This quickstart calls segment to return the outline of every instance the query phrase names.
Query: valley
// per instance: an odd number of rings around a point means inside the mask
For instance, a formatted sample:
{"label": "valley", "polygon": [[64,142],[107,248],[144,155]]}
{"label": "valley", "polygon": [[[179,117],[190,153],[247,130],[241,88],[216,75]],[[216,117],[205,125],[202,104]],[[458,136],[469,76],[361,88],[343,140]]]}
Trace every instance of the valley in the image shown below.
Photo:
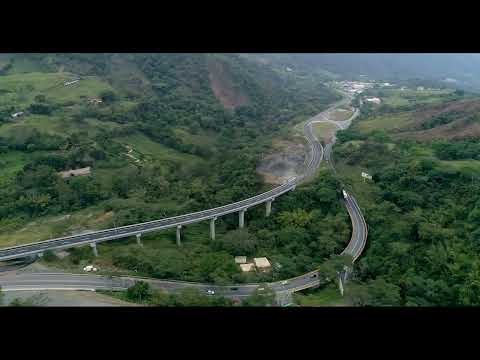
{"label": "valley", "polygon": [[[52,280],[35,278],[36,266],[58,273],[82,274],[86,265],[93,264],[104,278],[90,281],[112,299],[148,306],[237,306],[239,299],[231,300],[230,295],[238,290],[243,306],[297,305],[304,306],[451,306],[479,304],[478,286],[478,189],[480,185],[479,100],[477,93],[431,78],[379,75],[399,63],[386,63],[360,71],[369,57],[360,57],[355,67],[335,53],[313,61],[315,55],[159,54],[1,54],[0,59],[0,210],[0,249],[71,235],[90,237],[91,232],[106,229],[113,232],[124,226],[197,213],[254,198],[308,172],[312,176],[281,197],[266,198],[267,205],[232,210],[209,221],[190,223],[142,234],[135,243],[133,235],[96,244],[94,253],[89,245],[45,252],[40,260],[23,268],[25,284]],[[350,240],[359,236],[355,214],[345,211],[345,206],[363,213],[368,227],[368,241],[344,282],[338,282],[345,274],[340,254]],[[272,271],[242,271],[237,258],[253,263],[255,259],[267,258]],[[123,277],[148,279],[125,285],[120,292],[111,292],[104,282]],[[326,110],[341,99],[346,87],[352,100]],[[68,302],[66,293],[54,298],[53,304]],[[323,281],[308,289],[315,281],[306,277],[320,274]],[[17,303],[41,300],[24,295]],[[63,280],[75,284],[78,274]],[[327,63],[324,59],[337,59],[339,63]],[[8,298],[11,303],[18,294],[12,293]],[[79,175],[63,176],[75,170]],[[9,280],[3,285],[18,286]],[[312,148],[311,135],[317,139]],[[343,190],[355,200],[348,200]]]}

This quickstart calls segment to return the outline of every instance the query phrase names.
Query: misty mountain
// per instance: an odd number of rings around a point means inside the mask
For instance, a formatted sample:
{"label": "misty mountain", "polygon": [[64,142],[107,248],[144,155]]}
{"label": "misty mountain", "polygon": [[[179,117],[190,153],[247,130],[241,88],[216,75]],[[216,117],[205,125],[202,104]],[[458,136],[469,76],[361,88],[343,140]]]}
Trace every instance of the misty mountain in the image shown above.
{"label": "misty mountain", "polygon": [[480,54],[388,54],[372,53],[368,54],[350,53],[340,54],[252,54],[250,58],[265,62],[269,62],[278,66],[286,66],[302,71],[314,71],[328,74],[333,78],[337,77],[344,78],[357,78],[361,75],[365,75],[369,78],[390,81],[414,78],[441,81],[447,85],[480,91]]}

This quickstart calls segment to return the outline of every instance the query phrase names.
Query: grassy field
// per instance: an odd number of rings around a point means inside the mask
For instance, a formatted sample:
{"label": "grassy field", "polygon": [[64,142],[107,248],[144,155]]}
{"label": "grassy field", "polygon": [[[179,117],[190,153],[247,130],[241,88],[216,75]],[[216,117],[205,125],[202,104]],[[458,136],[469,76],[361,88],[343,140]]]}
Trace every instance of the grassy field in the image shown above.
{"label": "grassy field", "polygon": [[69,122],[64,120],[61,116],[51,115],[40,115],[32,114],[15,121],[17,122],[4,124],[0,126],[0,136],[8,136],[12,135],[16,132],[26,128],[31,129],[35,128],[41,131],[62,136],[72,132],[72,124]]}
{"label": "grassy field", "polygon": [[[94,136],[102,129],[110,130],[119,129],[124,126],[120,124],[112,121],[101,121],[92,118],[83,120],[85,122],[72,122],[69,117],[87,105],[83,104],[76,104],[56,110],[51,115],[28,114],[16,119],[12,122],[5,123],[0,126],[0,136],[7,136],[16,131],[22,131],[23,128],[36,129],[42,132],[64,136],[80,131],[87,131],[90,136]],[[136,103],[128,101],[120,101],[113,106],[123,109],[131,108]],[[110,107],[104,106],[100,111],[109,111]]]}
{"label": "grassy field", "polygon": [[65,73],[54,73],[32,72],[30,73],[21,73],[2,76],[2,80],[0,83],[0,106],[13,105],[21,109],[27,107],[33,102],[36,95],[42,94],[46,96],[47,101],[58,104],[85,102],[85,98],[95,97],[99,96],[103,91],[109,90],[114,91],[114,89],[107,83],[96,77],[85,77],[76,84],[65,87],[62,82],[75,78],[75,74]]}
{"label": "grassy field", "polygon": [[4,185],[8,182],[12,181],[16,173],[22,169],[24,165],[25,165],[29,162],[28,155],[22,152],[18,151],[11,151],[7,153],[0,154],[0,165],[1,169],[0,176],[0,186]]}
{"label": "grassy field", "polygon": [[151,140],[146,136],[141,133],[117,139],[118,142],[127,145],[132,145],[137,152],[144,156],[146,160],[164,160],[178,162],[184,164],[193,164],[199,162],[204,162],[204,160],[199,157],[190,154],[182,153]]}
{"label": "grassy field", "polygon": [[466,171],[474,173],[480,173],[480,161],[478,160],[447,160],[449,161],[442,160],[440,162],[443,167],[456,171]]}
{"label": "grassy field", "polygon": [[400,130],[411,125],[414,120],[412,119],[410,114],[405,112],[405,113],[377,116],[364,120],[355,123],[354,126],[362,133],[366,134],[371,132],[375,130],[380,130],[391,131]]}
{"label": "grassy field", "polygon": [[339,121],[344,121],[348,119],[353,115],[353,111],[351,108],[347,109],[342,109],[337,109],[333,111],[330,113],[330,117],[332,120]]}
{"label": "grassy field", "polygon": [[341,295],[338,288],[334,285],[331,285],[324,288],[316,290],[312,290],[308,291],[308,294],[296,293],[294,295],[294,300],[295,304],[301,307],[308,307],[331,306],[346,306],[345,300]]}
{"label": "grassy field", "polygon": [[318,140],[324,143],[328,142],[331,137],[335,134],[337,127],[334,125],[330,123],[316,123],[312,125],[314,130],[314,133]]}
{"label": "grassy field", "polygon": [[86,119],[85,121],[88,126],[87,126],[89,129],[89,133],[94,129],[93,131],[98,129],[115,130],[119,129],[123,127],[124,126],[120,124],[115,122],[102,120],[102,121],[95,119]]}
{"label": "grassy field", "polygon": [[439,102],[443,101],[449,94],[453,93],[453,90],[449,89],[440,90],[427,90],[419,91],[412,89],[401,90],[399,89],[390,89],[388,90],[383,90],[383,94],[387,95],[380,98],[384,104],[394,107],[404,106],[418,104],[423,104]]}
{"label": "grassy field", "polygon": [[68,102],[78,102],[88,98],[97,97],[104,91],[114,91],[114,89],[107,83],[96,77],[84,77],[77,83],[66,87],[64,86],[56,87],[45,92],[47,99],[52,99],[53,102],[62,104]]}

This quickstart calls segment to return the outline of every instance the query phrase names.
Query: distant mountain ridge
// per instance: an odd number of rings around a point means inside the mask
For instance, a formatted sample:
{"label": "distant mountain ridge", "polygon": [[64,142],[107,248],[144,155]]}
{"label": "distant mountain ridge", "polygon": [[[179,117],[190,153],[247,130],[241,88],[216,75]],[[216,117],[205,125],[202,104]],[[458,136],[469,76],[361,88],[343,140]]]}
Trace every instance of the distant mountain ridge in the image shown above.
{"label": "distant mountain ridge", "polygon": [[365,74],[368,78],[389,80],[413,78],[442,81],[448,84],[479,91],[480,87],[480,54],[437,54],[433,53],[427,54],[416,53],[408,54],[386,54],[376,53],[366,54],[354,53],[330,54],[256,54],[251,56],[262,62],[270,62],[303,69],[316,70],[324,70],[345,77],[357,77]]}

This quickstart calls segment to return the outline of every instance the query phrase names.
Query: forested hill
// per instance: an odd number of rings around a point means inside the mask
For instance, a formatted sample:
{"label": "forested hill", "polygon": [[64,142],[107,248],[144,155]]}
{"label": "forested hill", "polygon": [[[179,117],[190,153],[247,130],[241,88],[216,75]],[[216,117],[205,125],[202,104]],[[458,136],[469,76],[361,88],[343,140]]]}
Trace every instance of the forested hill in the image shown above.
{"label": "forested hill", "polygon": [[[71,212],[100,205],[117,211],[117,225],[141,221],[227,203],[255,194],[264,186],[255,169],[259,156],[270,144],[270,137],[287,124],[317,113],[339,98],[314,77],[306,79],[281,73],[269,66],[251,62],[236,54],[0,54],[0,163],[3,169],[0,179],[1,190],[0,221],[10,233],[32,217]],[[91,166],[92,176],[65,181],[57,176],[58,171]],[[11,117],[16,112],[24,112],[20,117]],[[76,83],[66,86],[65,83],[77,79]]]}
{"label": "forested hill", "polygon": [[[321,84],[317,83],[313,86],[299,86],[298,79],[283,77],[269,67],[249,62],[234,54],[47,54],[20,54],[14,55],[0,54],[0,74],[7,75],[34,73],[63,73],[82,77],[97,77],[108,82],[119,96],[139,103],[141,110],[146,106],[154,112],[160,122],[174,122],[179,126],[187,126],[192,129],[209,128],[219,131],[226,125],[245,127],[249,128],[253,127],[266,131],[271,130],[279,124],[299,114],[313,113],[337,98]],[[12,103],[2,103],[0,109],[4,118],[15,108]]]}

